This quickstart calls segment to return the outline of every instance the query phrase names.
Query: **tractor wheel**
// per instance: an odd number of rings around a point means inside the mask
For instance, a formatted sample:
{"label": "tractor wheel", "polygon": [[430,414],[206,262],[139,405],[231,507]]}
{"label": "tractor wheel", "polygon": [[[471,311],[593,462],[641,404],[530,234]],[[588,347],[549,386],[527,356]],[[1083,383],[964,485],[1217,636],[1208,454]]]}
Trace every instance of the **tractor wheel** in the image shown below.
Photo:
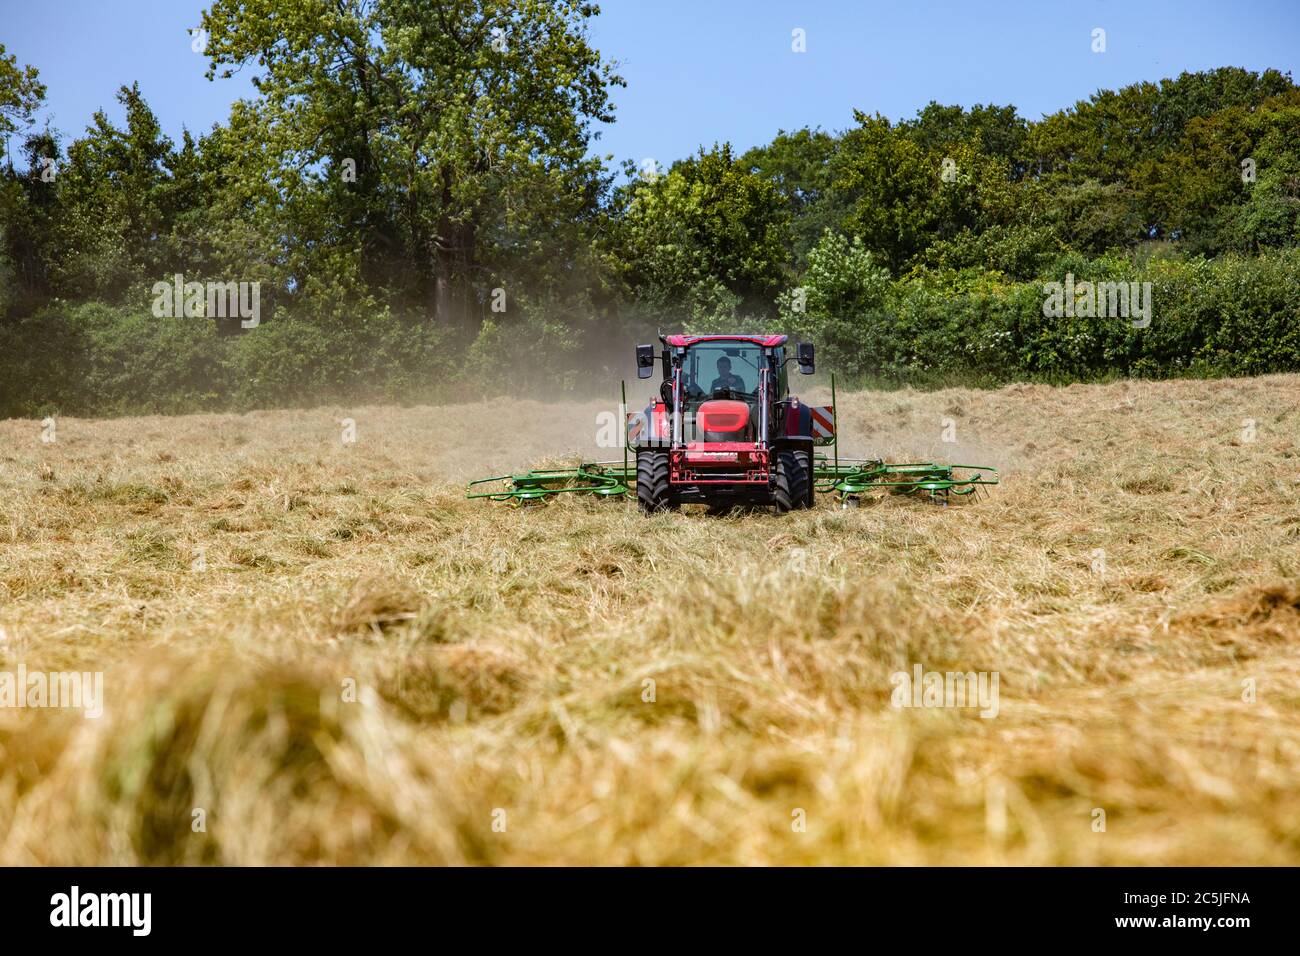
{"label": "tractor wheel", "polygon": [[802,506],[810,509],[815,506],[815,480],[813,470],[813,460],[811,451],[797,451],[796,454],[802,461],[807,474],[807,485],[806,504]]}
{"label": "tractor wheel", "polygon": [[676,509],[677,503],[672,500],[669,478],[669,456],[667,452],[653,451],[639,451],[637,455],[637,493],[638,503],[642,511],[648,514],[663,511]]}
{"label": "tractor wheel", "polygon": [[772,500],[776,513],[783,514],[792,510],[809,508],[811,504],[812,493],[812,477],[809,458],[806,452],[783,450],[778,453],[775,472],[775,482],[772,494]]}

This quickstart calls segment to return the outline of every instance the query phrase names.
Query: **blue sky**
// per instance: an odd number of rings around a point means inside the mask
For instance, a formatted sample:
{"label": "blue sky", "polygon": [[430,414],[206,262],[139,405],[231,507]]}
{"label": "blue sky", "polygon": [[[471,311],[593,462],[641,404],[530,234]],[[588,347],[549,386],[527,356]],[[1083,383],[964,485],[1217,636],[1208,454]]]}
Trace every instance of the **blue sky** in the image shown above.
{"label": "blue sky", "polygon": [[[945,104],[1012,103],[1031,120],[1073,103],[1097,90],[1229,64],[1256,70],[1272,67],[1300,76],[1300,0],[1214,3],[1182,0],[1082,0],[1069,3],[1037,2],[812,0],[605,0],[591,31],[596,48],[619,62],[629,87],[615,91],[618,121],[603,129],[594,151],[640,162],[648,156],[666,164],[714,141],[728,140],[741,149],[767,141],[779,130],[811,125],[835,131],[851,125],[853,108],[905,118],[933,99]],[[186,28],[197,25],[204,3],[185,0],[0,0],[0,43],[42,72],[53,124],[66,135],[79,135],[97,108],[122,117],[112,93],[122,84],[137,81],[168,134],[177,138],[183,126],[199,132],[226,118],[231,100],[252,93],[246,79],[206,81],[204,57],[192,51]],[[1092,30],[1106,29],[1106,53],[1092,53]],[[807,53],[791,52],[793,29],[805,30]]]}

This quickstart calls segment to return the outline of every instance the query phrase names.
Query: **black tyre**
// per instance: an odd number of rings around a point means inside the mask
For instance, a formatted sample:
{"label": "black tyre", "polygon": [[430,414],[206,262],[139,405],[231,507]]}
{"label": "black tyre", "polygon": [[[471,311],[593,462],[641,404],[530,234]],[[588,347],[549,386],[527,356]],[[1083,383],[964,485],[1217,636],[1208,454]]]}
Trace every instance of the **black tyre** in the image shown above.
{"label": "black tyre", "polygon": [[772,502],[777,514],[783,514],[795,509],[804,509],[810,507],[812,498],[812,478],[809,455],[805,452],[790,450],[778,451],[775,472],[775,481],[772,493]]}
{"label": "black tyre", "polygon": [[811,451],[802,450],[795,453],[802,461],[808,477],[807,483],[806,504],[803,506],[810,509],[815,506],[815,480],[813,472],[813,459]]}
{"label": "black tyre", "polygon": [[639,507],[647,514],[676,509],[677,505],[672,498],[669,480],[669,454],[665,451],[638,451],[637,456],[637,496]]}

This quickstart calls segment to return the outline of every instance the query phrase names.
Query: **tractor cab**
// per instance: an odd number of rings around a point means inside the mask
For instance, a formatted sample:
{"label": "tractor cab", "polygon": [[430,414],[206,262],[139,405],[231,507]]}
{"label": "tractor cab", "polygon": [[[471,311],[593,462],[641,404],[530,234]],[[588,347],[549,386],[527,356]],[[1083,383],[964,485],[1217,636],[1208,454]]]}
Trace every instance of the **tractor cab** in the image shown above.
{"label": "tractor cab", "polygon": [[682,359],[682,406],[685,427],[683,437],[688,441],[754,440],[759,426],[759,398],[765,373],[771,374],[774,359],[781,361],[783,348],[768,350],[753,342],[718,340],[704,340],[685,347]]}

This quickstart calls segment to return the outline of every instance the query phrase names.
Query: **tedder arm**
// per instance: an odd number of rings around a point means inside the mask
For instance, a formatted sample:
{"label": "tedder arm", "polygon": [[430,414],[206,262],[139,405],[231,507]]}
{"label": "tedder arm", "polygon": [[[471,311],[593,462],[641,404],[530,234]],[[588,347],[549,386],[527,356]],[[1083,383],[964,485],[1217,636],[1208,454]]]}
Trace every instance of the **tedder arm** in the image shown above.
{"label": "tedder arm", "polygon": [[540,501],[561,493],[582,493],[609,498],[626,496],[636,479],[635,469],[618,462],[580,463],[573,469],[533,470],[522,473],[479,479],[469,483],[466,498],[486,498],[496,501],[508,501],[516,505]]}
{"label": "tedder arm", "polygon": [[838,428],[833,426],[837,400],[835,375],[831,375],[832,403],[829,410],[832,425],[827,436],[817,439],[816,443],[831,448],[831,455],[817,454],[813,462],[814,489],[821,494],[835,494],[843,503],[854,503],[865,492],[882,491],[895,495],[923,495],[938,503],[946,503],[949,495],[965,496],[974,494],[980,486],[999,484],[999,473],[992,467],[930,462],[888,463],[880,459],[841,459],[838,454]]}
{"label": "tedder arm", "polygon": [[879,490],[898,495],[924,494],[937,501],[950,494],[961,496],[973,494],[980,486],[999,484],[998,472],[991,467],[955,464],[948,465],[931,462],[903,463],[887,463],[879,459],[841,459],[836,463],[819,454],[814,461],[814,483],[817,493],[835,493],[842,500],[858,496],[868,491]]}

